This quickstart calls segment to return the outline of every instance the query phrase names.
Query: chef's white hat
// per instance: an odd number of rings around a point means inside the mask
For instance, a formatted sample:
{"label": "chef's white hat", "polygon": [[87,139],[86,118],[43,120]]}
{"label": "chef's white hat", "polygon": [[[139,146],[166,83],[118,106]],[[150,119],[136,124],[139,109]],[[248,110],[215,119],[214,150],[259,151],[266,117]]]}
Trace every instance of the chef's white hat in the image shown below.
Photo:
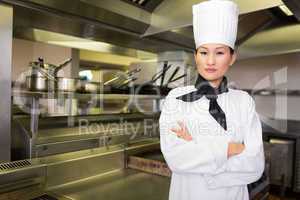
{"label": "chef's white hat", "polygon": [[226,45],[234,49],[237,33],[238,17],[239,13],[238,6],[233,2],[229,0],[212,0],[208,1],[202,2],[193,6],[193,29],[196,48],[204,44],[211,43],[218,43]]}

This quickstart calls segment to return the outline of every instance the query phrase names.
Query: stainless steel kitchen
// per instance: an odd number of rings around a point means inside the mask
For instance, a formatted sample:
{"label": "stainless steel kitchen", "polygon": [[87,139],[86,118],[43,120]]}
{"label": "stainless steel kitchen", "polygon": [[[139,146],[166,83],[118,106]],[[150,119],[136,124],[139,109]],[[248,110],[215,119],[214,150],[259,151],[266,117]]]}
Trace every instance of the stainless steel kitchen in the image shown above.
{"label": "stainless steel kitchen", "polygon": [[[0,64],[0,174],[0,200],[197,200],[300,200],[300,67],[300,10],[300,0],[66,0],[0,0],[0,42],[2,46]],[[202,82],[210,86],[201,87]]]}

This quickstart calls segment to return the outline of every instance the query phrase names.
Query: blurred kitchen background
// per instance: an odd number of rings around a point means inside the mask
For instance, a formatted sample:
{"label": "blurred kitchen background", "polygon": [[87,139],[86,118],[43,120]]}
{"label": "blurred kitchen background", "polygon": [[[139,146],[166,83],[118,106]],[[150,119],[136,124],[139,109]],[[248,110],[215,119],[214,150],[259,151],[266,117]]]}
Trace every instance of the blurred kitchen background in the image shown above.
{"label": "blurred kitchen background", "polygon": [[[103,199],[141,199],[162,200],[167,199],[171,173],[160,152],[158,120],[163,100],[171,89],[180,86],[193,84],[197,75],[194,60],[194,45],[191,7],[202,0],[60,0],[0,0],[0,42],[1,46],[0,73],[0,185],[0,199],[72,199],[76,200]],[[240,7],[239,27],[237,43],[238,60],[231,68],[227,75],[230,87],[245,90],[254,97],[257,111],[262,122],[266,162],[266,168],[264,174],[260,180],[248,186],[251,199],[300,199],[300,67],[300,0],[234,0]]]}

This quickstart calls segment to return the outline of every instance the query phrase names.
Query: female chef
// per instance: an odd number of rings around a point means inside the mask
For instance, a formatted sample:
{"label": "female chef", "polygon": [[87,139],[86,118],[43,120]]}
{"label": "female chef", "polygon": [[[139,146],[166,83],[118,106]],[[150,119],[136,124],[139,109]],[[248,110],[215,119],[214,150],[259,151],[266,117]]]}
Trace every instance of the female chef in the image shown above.
{"label": "female chef", "polygon": [[238,8],[236,4],[227,0],[212,0],[203,2],[193,6],[193,28],[196,47],[195,58],[198,74],[198,78],[195,85],[175,88],[168,94],[163,105],[160,120],[160,133],[161,149],[165,159],[172,172],[171,182],[169,194],[169,200],[248,200],[249,196],[247,188],[247,184],[254,182],[260,178],[264,170],[264,156],[261,125],[258,115],[255,110],[254,99],[244,91],[227,88],[227,80],[224,75],[236,59],[234,48],[237,33],[238,15]]}

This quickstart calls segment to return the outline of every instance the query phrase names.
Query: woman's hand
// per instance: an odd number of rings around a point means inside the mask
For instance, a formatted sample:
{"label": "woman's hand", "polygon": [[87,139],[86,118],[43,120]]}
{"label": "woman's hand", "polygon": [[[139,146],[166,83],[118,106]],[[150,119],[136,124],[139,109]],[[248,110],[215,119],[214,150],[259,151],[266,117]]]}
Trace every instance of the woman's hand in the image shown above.
{"label": "woman's hand", "polygon": [[192,136],[189,133],[186,127],[182,122],[178,122],[178,124],[180,128],[178,129],[172,128],[171,131],[175,133],[177,136],[178,137],[187,141],[191,141],[192,140]]}
{"label": "woman's hand", "polygon": [[[180,128],[178,129],[173,128],[170,130],[178,136],[176,137],[178,137],[187,141],[191,141],[193,139],[191,135],[189,133],[186,127],[182,122],[178,122],[178,124]],[[232,156],[237,155],[241,153],[242,153],[245,148],[244,144],[240,143],[236,143],[230,142],[228,146],[228,153],[227,151],[228,158]]]}
{"label": "woman's hand", "polygon": [[245,148],[244,144],[240,143],[229,143],[228,148],[228,152],[227,154],[229,159],[232,156],[237,155],[241,153],[242,153]]}

